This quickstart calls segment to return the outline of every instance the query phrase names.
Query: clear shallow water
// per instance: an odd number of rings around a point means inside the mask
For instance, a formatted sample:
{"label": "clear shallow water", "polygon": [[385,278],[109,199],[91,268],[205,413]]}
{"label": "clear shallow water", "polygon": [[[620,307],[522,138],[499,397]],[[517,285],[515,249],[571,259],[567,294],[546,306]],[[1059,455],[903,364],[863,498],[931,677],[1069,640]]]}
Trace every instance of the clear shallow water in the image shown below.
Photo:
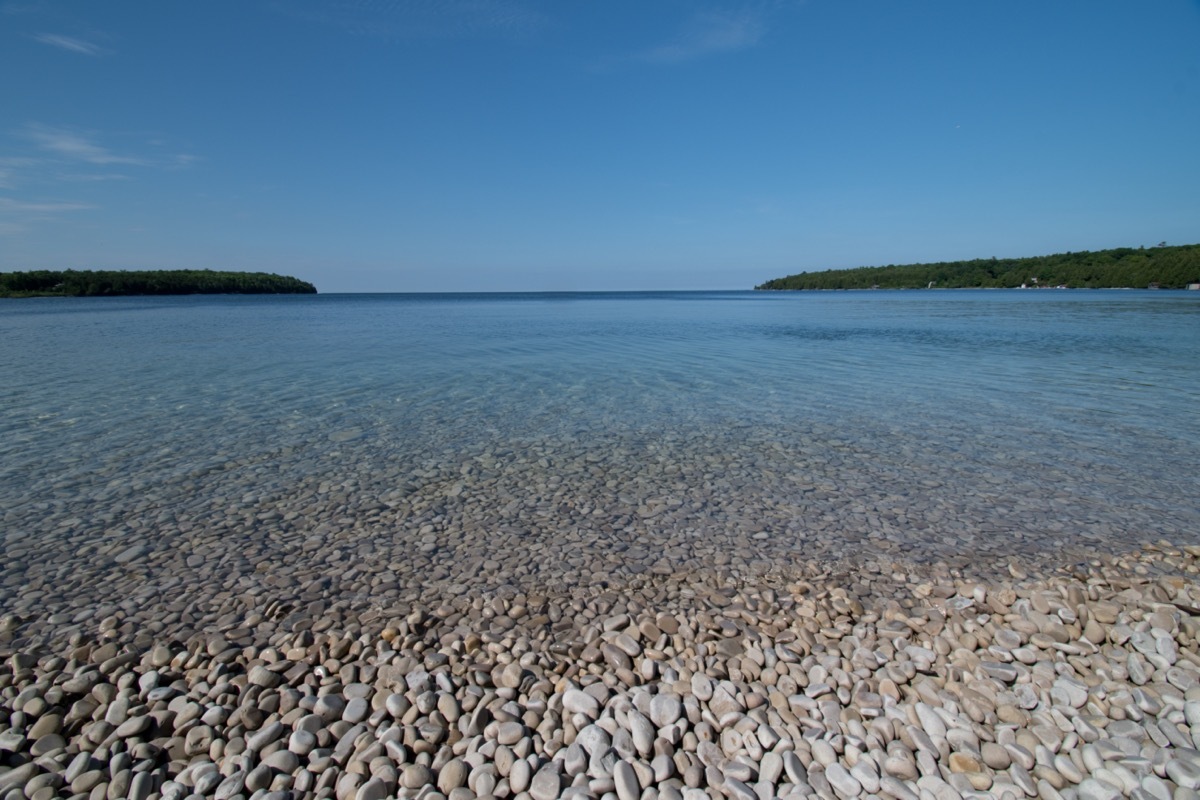
{"label": "clear shallow water", "polygon": [[[423,581],[439,589],[473,579],[483,587],[534,580],[572,584],[595,574],[718,567],[765,572],[797,559],[959,560],[1079,556],[1149,540],[1200,541],[1200,297],[1193,292],[957,292],[371,295],[0,300],[0,515],[9,549],[5,586],[40,575],[61,581],[68,568],[44,563],[78,558],[103,566],[132,540],[170,543],[201,531],[280,562],[319,545],[384,559],[424,547]],[[150,587],[173,562],[165,558],[137,578]],[[177,556],[197,569],[204,551],[193,546]],[[514,541],[530,549],[509,569]],[[235,569],[263,569],[253,558]]]}

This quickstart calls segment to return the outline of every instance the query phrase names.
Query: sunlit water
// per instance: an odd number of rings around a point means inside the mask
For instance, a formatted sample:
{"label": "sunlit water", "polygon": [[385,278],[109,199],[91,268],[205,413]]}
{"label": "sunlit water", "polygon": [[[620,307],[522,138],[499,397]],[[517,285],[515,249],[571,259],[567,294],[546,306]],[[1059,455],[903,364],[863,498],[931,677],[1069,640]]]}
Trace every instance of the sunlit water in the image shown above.
{"label": "sunlit water", "polygon": [[[266,536],[276,523],[264,509],[302,512],[292,531],[313,511],[313,487],[338,487],[327,517],[350,526],[359,507],[388,503],[400,518],[368,534],[429,542],[461,506],[493,529],[519,522],[546,542],[587,529],[600,533],[578,552],[604,553],[604,530],[627,538],[624,558],[649,565],[688,557],[688,537],[750,546],[765,560],[871,554],[914,559],[961,556],[1111,551],[1151,539],[1200,542],[1200,292],[927,292],[418,295],[52,299],[0,301],[0,514],[7,536],[29,542],[80,532],[152,534],[164,520],[205,525],[217,512],[244,509]],[[425,505],[397,506],[397,498],[419,497],[438,506],[417,520]],[[6,570],[43,569],[29,554]]]}

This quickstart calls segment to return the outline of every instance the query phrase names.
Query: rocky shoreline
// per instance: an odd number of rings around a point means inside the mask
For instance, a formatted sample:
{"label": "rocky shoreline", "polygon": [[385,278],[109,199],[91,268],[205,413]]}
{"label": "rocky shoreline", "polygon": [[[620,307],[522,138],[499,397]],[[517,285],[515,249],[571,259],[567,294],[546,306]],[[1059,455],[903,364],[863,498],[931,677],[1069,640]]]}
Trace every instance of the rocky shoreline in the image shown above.
{"label": "rocky shoreline", "polygon": [[1002,577],[934,563],[864,580],[852,570],[770,575],[739,581],[646,579],[585,596],[509,592],[347,615],[316,613],[298,618],[275,599],[248,616],[218,620],[203,631],[148,625],[118,609],[87,621],[71,620],[69,638],[30,633],[27,622],[10,611],[0,622],[0,798],[318,798],[618,798],[880,797],[901,800],[983,797],[1171,800],[1195,796],[1200,780],[1200,547],[1161,544],[1030,575],[1014,563]]}

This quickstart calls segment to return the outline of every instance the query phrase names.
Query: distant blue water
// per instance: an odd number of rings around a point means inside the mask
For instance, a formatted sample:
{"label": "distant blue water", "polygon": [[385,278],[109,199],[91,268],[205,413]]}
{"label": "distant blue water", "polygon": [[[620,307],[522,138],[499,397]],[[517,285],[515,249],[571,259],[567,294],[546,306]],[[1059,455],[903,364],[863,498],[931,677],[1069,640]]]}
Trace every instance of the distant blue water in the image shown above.
{"label": "distant blue water", "polygon": [[[1018,550],[1066,545],[1104,549],[1159,537],[1200,540],[1200,293],[1120,291],[841,292],[837,293],[694,293],[363,295],[0,300],[0,512],[7,527],[50,536],[42,520],[47,508],[72,513],[85,524],[130,516],[129,488],[182,518],[200,494],[218,487],[215,469],[238,478],[248,497],[266,491],[285,500],[288,481],[315,475],[366,492],[372,473],[412,482],[482,452],[514,455],[534,449],[551,475],[556,453],[571,464],[603,463],[620,486],[603,503],[634,506],[671,493],[710,494],[714,511],[696,512],[690,525],[725,525],[731,512],[773,521],[769,551],[777,557],[857,526],[884,530],[895,555],[981,536],[975,545],[1003,552],[1006,533]],[[626,465],[635,479],[623,484],[615,454],[665,454]]]}

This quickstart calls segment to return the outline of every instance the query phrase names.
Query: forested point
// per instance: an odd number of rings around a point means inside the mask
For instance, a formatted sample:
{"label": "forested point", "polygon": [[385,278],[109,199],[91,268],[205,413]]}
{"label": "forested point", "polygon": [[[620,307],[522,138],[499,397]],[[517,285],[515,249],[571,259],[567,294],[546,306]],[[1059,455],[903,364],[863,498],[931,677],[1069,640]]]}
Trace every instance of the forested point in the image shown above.
{"label": "forested point", "polygon": [[97,271],[70,270],[37,270],[33,271],[0,273],[0,297],[69,296],[74,297],[97,296],[217,294],[315,294],[317,290],[313,284],[292,277],[258,272],[235,272],[204,270]]}
{"label": "forested point", "polygon": [[1121,248],[1089,252],[1072,252],[1035,257],[878,266],[802,273],[772,280],[755,287],[760,290],[969,288],[1146,288],[1181,289],[1200,281],[1200,244],[1175,246],[1161,245],[1149,248]]}

